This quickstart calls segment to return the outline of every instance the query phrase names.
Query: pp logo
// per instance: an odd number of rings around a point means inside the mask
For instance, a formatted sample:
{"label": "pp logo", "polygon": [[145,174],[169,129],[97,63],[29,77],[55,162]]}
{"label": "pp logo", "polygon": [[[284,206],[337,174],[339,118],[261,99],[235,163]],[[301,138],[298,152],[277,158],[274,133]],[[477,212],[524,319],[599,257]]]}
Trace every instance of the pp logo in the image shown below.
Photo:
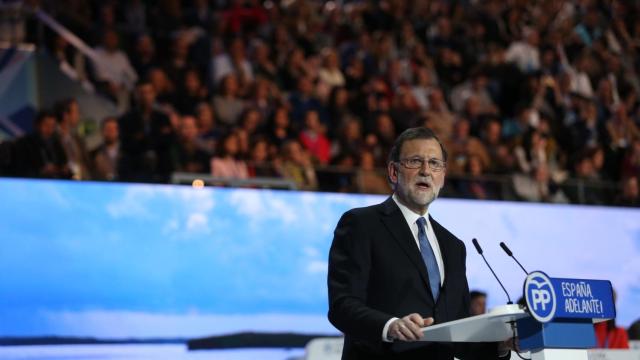
{"label": "pp logo", "polygon": [[540,322],[548,322],[552,320],[555,314],[556,308],[556,296],[551,281],[547,275],[542,272],[537,271],[529,274],[525,281],[524,288],[525,297],[529,311],[534,318]]}

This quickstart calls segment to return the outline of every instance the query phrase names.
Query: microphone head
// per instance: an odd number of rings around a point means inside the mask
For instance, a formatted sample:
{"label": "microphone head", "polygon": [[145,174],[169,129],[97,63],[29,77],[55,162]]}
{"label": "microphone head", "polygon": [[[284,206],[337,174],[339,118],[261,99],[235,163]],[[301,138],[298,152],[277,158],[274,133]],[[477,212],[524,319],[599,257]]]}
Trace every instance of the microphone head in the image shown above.
{"label": "microphone head", "polygon": [[504,250],[507,255],[511,257],[513,255],[511,251],[504,242],[500,242],[500,247]]}
{"label": "microphone head", "polygon": [[473,244],[479,254],[482,255],[483,253],[483,251],[478,242],[475,237],[474,239],[473,237],[472,242]]}

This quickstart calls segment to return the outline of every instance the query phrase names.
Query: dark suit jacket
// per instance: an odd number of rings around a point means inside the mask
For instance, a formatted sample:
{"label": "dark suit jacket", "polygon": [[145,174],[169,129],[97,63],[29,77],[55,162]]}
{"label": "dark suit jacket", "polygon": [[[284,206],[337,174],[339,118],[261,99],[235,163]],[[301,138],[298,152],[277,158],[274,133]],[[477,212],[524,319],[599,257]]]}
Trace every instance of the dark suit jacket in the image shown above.
{"label": "dark suit jacket", "polygon": [[486,359],[497,358],[496,344],[451,344],[427,342],[383,342],[381,338],[384,325],[392,317],[400,318],[411,313],[419,313],[423,318],[433,317],[436,324],[467,317],[469,306],[469,293],[466,275],[466,251],[464,243],[430,217],[430,221],[438,241],[444,262],[445,279],[438,299],[435,303],[429,285],[427,270],[410,229],[399,208],[391,197],[381,204],[350,210],[342,216],[335,231],[329,257],[328,287],[329,293],[329,321],[346,335],[342,359],[452,359],[454,355],[462,359]]}
{"label": "dark suit jacket", "polygon": [[139,109],[134,109],[119,118],[121,152],[123,156],[119,164],[119,170],[120,180],[127,181],[167,181],[171,172],[170,149],[175,140],[175,135],[171,127],[170,119],[160,111],[153,110],[148,120],[144,119]]}

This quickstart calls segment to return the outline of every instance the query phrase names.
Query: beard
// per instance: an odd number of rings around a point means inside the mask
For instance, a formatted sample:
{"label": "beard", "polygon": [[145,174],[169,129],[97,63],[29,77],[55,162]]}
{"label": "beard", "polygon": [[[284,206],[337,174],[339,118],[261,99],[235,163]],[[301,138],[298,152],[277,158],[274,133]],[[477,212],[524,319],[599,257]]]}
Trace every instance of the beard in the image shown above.
{"label": "beard", "polygon": [[413,200],[422,205],[426,205],[427,206],[431,203],[437,198],[439,194],[440,188],[436,186],[430,178],[428,181],[422,180],[416,180],[422,182],[428,182],[429,186],[428,190],[420,190],[415,188],[415,186],[411,186],[408,192],[413,199]]}
{"label": "beard", "polygon": [[[402,178],[398,178],[398,186],[396,186],[396,190],[399,196],[400,196],[407,207],[415,209],[421,209],[426,208],[437,198],[442,187],[435,184],[430,176],[425,177],[417,177],[411,180]],[[420,187],[424,184],[428,185],[425,189]]]}

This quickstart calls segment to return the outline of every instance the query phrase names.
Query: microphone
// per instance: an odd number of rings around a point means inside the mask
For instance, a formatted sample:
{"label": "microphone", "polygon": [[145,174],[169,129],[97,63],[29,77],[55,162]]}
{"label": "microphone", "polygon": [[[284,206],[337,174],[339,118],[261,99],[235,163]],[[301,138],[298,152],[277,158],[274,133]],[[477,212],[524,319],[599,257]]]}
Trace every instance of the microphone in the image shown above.
{"label": "microphone", "polygon": [[479,244],[479,242],[474,238],[473,237],[472,242],[477,251],[482,257],[484,261],[501,287],[505,293],[508,299],[508,303],[506,303],[510,305],[513,304],[513,303],[506,289],[488,262],[483,254],[483,251]]}
{"label": "microphone", "polygon": [[524,272],[528,275],[529,273],[521,264],[513,255],[512,251],[510,250],[504,242],[500,242],[500,246],[508,256],[514,259],[515,261]]}

